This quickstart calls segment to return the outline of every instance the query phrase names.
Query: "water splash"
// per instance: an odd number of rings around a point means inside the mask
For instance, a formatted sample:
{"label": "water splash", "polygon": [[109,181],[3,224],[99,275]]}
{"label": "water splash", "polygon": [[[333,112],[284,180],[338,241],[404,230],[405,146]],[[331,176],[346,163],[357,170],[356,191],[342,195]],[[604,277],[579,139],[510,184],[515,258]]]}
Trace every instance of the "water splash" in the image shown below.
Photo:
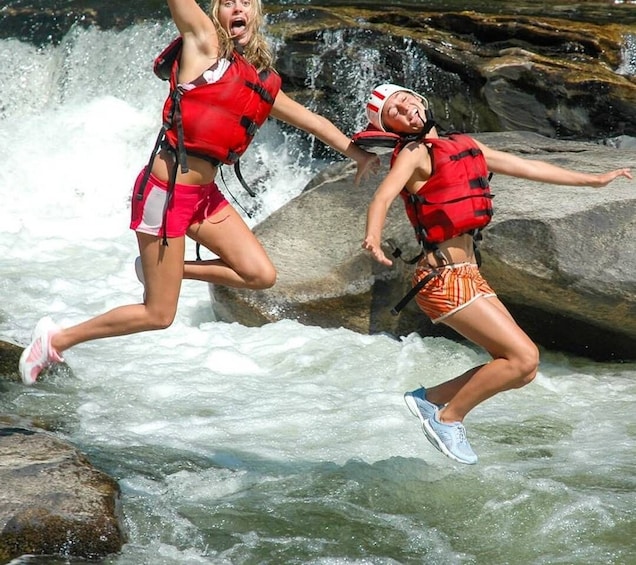
{"label": "water splash", "polygon": [[628,34],[625,39],[622,51],[622,62],[616,72],[621,75],[630,76],[636,76],[636,34]]}

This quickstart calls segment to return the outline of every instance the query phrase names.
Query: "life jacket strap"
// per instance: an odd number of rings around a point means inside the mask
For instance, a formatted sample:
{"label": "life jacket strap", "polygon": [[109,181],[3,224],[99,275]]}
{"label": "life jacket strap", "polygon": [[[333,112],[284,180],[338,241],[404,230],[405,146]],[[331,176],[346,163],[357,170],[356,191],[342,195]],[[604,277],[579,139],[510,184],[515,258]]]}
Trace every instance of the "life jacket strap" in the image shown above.
{"label": "life jacket strap", "polygon": [[167,231],[168,210],[172,202],[176,183],[177,171],[180,163],[178,153],[176,153],[174,165],[171,170],[168,185],[168,189],[166,199],[164,206],[162,221],[162,230],[163,232],[162,245],[168,247]]}
{"label": "life jacket strap", "polygon": [[469,180],[469,187],[476,189],[485,189],[489,188],[488,177],[480,176]]}
{"label": "life jacket strap", "polygon": [[163,142],[165,138],[166,128],[166,123],[161,128],[157,138],[144,173],[143,177],[136,194],[136,199],[141,201],[143,197],[151,172],[152,166],[157,153]]}
{"label": "life jacket strap", "polygon": [[260,96],[262,100],[269,104],[274,104],[274,99],[270,93],[261,85],[250,81],[246,81],[246,86],[253,90]]}
{"label": "life jacket strap", "polygon": [[410,265],[412,265],[418,262],[423,255],[423,251],[421,252],[416,256],[410,259],[403,259],[402,256],[402,251],[399,247],[395,247],[395,248],[392,253],[392,256],[397,259],[401,259],[404,262]]}
{"label": "life jacket strap", "polygon": [[449,157],[450,160],[457,161],[463,158],[470,157],[476,157],[482,153],[480,149],[476,148],[469,148]]}
{"label": "life jacket strap", "polygon": [[175,124],[177,129],[177,149],[176,151],[178,159],[177,160],[180,164],[182,173],[186,173],[190,171],[187,165],[187,152],[185,146],[185,138],[181,108],[180,100],[181,96],[177,89],[175,89],[172,94],[173,102],[169,122]]}
{"label": "life jacket strap", "polygon": [[434,269],[424,277],[418,281],[418,283],[412,287],[408,293],[390,310],[393,315],[398,315],[400,312],[429,282],[441,274],[437,269]]}
{"label": "life jacket strap", "polygon": [[485,209],[481,209],[479,210],[475,210],[474,209],[473,214],[477,217],[487,216],[492,217],[493,214],[491,210]]}
{"label": "life jacket strap", "polygon": [[252,190],[245,180],[241,172],[240,167],[240,160],[237,160],[234,164],[234,169],[235,175],[241,185],[248,193],[252,197],[256,197],[256,193]]}
{"label": "life jacket strap", "polygon": [[240,120],[240,124],[244,127],[248,135],[252,137],[257,133],[258,129],[258,124],[251,120],[245,116],[242,116]]}

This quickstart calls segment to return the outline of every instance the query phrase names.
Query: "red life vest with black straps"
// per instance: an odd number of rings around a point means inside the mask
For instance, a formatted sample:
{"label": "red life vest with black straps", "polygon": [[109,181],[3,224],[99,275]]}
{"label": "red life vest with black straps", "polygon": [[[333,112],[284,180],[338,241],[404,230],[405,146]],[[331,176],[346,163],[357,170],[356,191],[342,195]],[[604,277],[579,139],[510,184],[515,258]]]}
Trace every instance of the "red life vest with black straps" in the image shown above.
{"label": "red life vest with black straps", "polygon": [[[490,221],[493,214],[492,197],[489,186],[489,172],[482,152],[471,137],[461,134],[454,134],[444,138],[424,138],[418,141],[427,145],[431,156],[432,174],[416,194],[412,194],[404,188],[400,193],[405,205],[407,215],[415,230],[418,241],[429,248],[460,235],[473,232],[486,226]],[[406,143],[401,142],[395,148],[391,161],[391,166]]]}
{"label": "red life vest with black straps", "polygon": [[192,89],[181,92],[177,87],[182,38],[178,37],[156,58],[154,72],[161,78],[170,80],[170,95],[163,106],[163,118],[167,144],[177,151],[180,165],[185,165],[186,154],[204,158],[217,163],[234,164],[245,151],[259,128],[267,119],[281,86],[281,77],[271,68],[260,72],[239,53],[233,53],[230,66],[217,82],[199,85]]}
{"label": "red life vest with black straps", "polygon": [[[431,158],[432,174],[415,195],[403,188],[400,193],[405,205],[407,215],[414,228],[418,240],[426,250],[439,253],[438,244],[468,232],[472,235],[477,264],[481,263],[476,241],[480,239],[479,231],[489,223],[492,216],[492,195],[489,188],[489,172],[482,152],[472,138],[463,134],[454,134],[441,138],[426,138],[423,133],[418,136],[402,136],[389,132],[382,132],[370,125],[367,129],[354,135],[353,142],[363,147],[395,147],[391,160],[391,167],[401,150],[409,143],[414,141],[426,144]],[[421,289],[440,273],[437,269],[431,269],[390,311],[396,316]],[[401,251],[397,247],[392,254],[396,258],[401,256]],[[421,253],[407,263],[413,264],[421,258]],[[447,263],[446,258],[441,256],[443,264]]]}
{"label": "red life vest with black straps", "polygon": [[[217,82],[209,84],[201,84],[190,90],[181,91],[178,87],[178,73],[183,42],[182,37],[177,37],[160,54],[154,61],[154,72],[161,80],[170,80],[170,94],[163,107],[163,123],[135,197],[142,201],[155,157],[161,147],[170,147],[175,152],[176,162],[171,172],[168,187],[170,199],[174,189],[178,165],[184,173],[188,172],[187,156],[191,155],[208,160],[216,166],[221,163],[233,164],[239,181],[251,195],[256,196],[247,185],[240,173],[238,161],[249,145],[258,129],[268,118],[281,85],[281,78],[272,68],[260,72],[239,53],[233,52],[229,67]],[[163,243],[167,246],[166,227],[170,205],[164,207],[163,226]]]}

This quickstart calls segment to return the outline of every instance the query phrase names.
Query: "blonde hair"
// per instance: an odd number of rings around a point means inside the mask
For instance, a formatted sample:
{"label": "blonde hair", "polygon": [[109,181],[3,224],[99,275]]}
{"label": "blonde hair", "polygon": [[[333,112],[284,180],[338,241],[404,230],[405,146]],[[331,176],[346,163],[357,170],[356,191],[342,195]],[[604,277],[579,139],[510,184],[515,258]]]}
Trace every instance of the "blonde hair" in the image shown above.
{"label": "blonde hair", "polygon": [[[261,0],[251,0],[251,15],[249,24],[251,36],[247,44],[242,47],[242,55],[253,65],[260,71],[261,70],[273,67],[273,56],[269,47],[261,30],[264,20]],[[219,41],[219,45],[220,57],[229,58],[235,49],[235,45],[228,32],[221,24],[218,16],[221,3],[225,0],[212,0],[208,15],[216,28]]]}

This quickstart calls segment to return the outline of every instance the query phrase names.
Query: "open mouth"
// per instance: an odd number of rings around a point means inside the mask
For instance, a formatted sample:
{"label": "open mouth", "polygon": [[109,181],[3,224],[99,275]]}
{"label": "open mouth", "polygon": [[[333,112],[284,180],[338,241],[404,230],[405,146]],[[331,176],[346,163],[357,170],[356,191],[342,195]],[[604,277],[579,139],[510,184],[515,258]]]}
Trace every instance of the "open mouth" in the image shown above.
{"label": "open mouth", "polygon": [[230,27],[230,32],[232,36],[237,36],[242,34],[247,30],[246,24],[246,20],[241,18],[237,18],[231,22]]}
{"label": "open mouth", "polygon": [[416,125],[423,125],[423,120],[419,112],[419,108],[413,108],[410,112],[409,110],[408,116],[410,123],[415,123],[420,122],[420,123]]}

